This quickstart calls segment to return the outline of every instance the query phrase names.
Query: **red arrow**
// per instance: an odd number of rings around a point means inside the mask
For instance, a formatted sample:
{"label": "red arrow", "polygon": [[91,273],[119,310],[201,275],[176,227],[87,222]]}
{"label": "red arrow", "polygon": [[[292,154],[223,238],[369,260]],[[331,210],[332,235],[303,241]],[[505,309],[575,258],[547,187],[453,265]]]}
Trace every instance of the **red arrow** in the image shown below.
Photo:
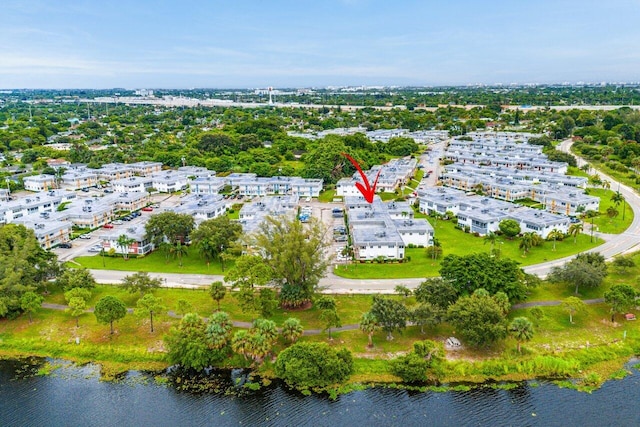
{"label": "red arrow", "polygon": [[363,179],[365,186],[358,182],[355,184],[358,189],[362,194],[368,203],[372,203],[374,198],[375,190],[381,170],[381,168],[378,172],[372,187],[370,185],[367,177],[362,170],[359,164],[349,155],[345,153],[342,153],[354,166],[360,174]]}

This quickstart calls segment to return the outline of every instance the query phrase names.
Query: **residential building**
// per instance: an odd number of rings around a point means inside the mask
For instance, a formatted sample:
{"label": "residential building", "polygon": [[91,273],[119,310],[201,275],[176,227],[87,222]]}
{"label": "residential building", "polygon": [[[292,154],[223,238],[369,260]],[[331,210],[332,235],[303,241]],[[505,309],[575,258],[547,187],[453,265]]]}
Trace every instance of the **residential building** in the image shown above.
{"label": "residential building", "polygon": [[[102,244],[105,251],[115,250],[116,253],[124,254],[126,249],[129,256],[145,255],[149,253],[154,249],[154,245],[150,241],[145,238],[146,232],[143,224],[140,225],[128,227],[124,229],[113,229],[109,232],[101,234]],[[124,248],[118,245],[118,239],[124,234],[128,239],[132,239],[133,243],[127,248]]]}
{"label": "residential building", "polygon": [[29,217],[23,218],[15,221],[16,224],[20,224],[34,231],[34,233],[41,247],[45,249],[49,249],[61,243],[69,242],[72,228],[71,222],[67,221],[60,221],[47,219],[34,215]]}
{"label": "residential building", "polygon": [[25,177],[23,180],[25,190],[36,192],[48,191],[48,190],[57,188],[55,180],[55,176],[51,175],[36,175]]}
{"label": "residential building", "polygon": [[149,189],[153,188],[153,181],[151,177],[132,176],[132,177],[120,179],[111,182],[112,187],[115,192],[125,193],[142,192],[148,192]]}

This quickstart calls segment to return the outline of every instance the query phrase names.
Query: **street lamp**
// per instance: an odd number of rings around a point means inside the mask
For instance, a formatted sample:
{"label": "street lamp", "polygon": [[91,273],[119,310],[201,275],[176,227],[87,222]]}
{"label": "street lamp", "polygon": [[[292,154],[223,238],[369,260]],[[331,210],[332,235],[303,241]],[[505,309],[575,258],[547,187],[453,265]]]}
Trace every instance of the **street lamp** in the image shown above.
{"label": "street lamp", "polygon": [[224,249],[224,245],[220,245],[220,256],[219,254],[221,265],[222,271],[223,273],[225,269],[224,266],[224,259],[223,254],[225,247]]}
{"label": "street lamp", "polygon": [[5,178],[5,180],[7,187],[8,192],[8,196],[10,196],[10,180],[7,176],[7,178]]}

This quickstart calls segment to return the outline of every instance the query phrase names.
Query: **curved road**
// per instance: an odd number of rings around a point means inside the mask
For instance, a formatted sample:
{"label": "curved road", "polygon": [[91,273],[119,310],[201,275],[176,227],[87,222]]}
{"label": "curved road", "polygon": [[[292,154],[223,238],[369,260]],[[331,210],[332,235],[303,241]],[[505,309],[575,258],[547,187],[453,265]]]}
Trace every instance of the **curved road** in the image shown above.
{"label": "curved road", "polygon": [[[637,251],[640,244],[640,196],[631,188],[616,181],[605,173],[598,172],[601,177],[612,183],[612,187],[619,185],[619,190],[626,200],[627,206],[634,211],[634,219],[631,225],[624,233],[618,235],[594,234],[607,241],[603,244],[588,251],[599,252],[609,259],[616,255]],[[328,275],[319,282],[325,293],[394,293],[395,286],[400,284],[415,289],[425,278],[395,279],[350,279],[339,277],[328,271]],[[223,276],[219,275],[160,273],[149,273],[153,277],[158,277],[164,281],[164,287],[200,288],[208,286],[212,281],[223,280]],[[544,277],[549,273],[552,267],[562,265],[575,257],[571,256],[522,268],[528,273]],[[99,283],[116,283],[132,272],[109,270],[90,270]],[[562,151],[569,152],[573,142],[569,139],[562,142],[558,148]],[[578,161],[578,167],[587,164],[585,160],[576,156]]]}

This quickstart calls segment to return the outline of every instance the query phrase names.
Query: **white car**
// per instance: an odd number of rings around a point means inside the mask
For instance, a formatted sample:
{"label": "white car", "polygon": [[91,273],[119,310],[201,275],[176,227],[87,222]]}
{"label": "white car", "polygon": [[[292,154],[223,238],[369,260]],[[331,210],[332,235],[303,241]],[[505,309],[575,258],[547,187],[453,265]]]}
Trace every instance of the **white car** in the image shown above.
{"label": "white car", "polygon": [[79,238],[84,239],[91,239],[92,237],[92,235],[90,234],[82,234],[84,235],[80,235]]}
{"label": "white car", "polygon": [[121,225],[124,223],[120,220],[116,220],[112,222],[112,224],[117,225]]}

